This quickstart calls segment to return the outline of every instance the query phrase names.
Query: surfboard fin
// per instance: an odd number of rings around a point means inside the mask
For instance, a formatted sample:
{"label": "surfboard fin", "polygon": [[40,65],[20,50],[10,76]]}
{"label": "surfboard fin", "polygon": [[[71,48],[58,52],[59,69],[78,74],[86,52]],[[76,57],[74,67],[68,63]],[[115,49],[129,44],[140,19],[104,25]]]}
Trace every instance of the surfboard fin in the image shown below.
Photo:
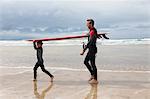
{"label": "surfboard fin", "polygon": [[110,39],[104,34],[102,34],[103,38],[108,39]]}

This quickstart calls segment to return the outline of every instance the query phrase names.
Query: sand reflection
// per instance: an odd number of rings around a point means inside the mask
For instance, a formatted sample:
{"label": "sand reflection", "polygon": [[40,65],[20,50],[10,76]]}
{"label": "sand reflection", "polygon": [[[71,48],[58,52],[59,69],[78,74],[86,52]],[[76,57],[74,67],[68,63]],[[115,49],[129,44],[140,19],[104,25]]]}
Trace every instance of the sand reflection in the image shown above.
{"label": "sand reflection", "polygon": [[37,99],[44,99],[44,97],[45,97],[47,92],[49,92],[53,85],[53,83],[51,81],[48,86],[48,87],[41,92],[41,95],[38,91],[37,85],[37,81],[33,81],[34,87],[34,93]]}
{"label": "sand reflection", "polygon": [[97,99],[97,88],[98,84],[91,84],[90,83],[91,87],[90,91],[85,98],[86,99]]}

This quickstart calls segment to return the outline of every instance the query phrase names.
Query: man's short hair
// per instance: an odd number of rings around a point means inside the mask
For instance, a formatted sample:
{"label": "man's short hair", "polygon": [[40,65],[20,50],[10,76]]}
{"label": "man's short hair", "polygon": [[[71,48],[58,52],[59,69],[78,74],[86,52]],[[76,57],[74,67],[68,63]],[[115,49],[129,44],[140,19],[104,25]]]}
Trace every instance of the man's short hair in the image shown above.
{"label": "man's short hair", "polygon": [[87,21],[90,21],[90,25],[91,23],[93,27],[94,25],[94,20],[92,19],[87,19]]}

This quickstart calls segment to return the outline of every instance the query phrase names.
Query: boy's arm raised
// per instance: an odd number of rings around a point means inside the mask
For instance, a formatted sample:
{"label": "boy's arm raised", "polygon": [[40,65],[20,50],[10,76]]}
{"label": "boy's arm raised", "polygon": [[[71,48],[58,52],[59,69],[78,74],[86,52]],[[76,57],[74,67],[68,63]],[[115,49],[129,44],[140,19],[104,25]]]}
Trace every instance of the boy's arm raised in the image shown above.
{"label": "boy's arm raised", "polygon": [[36,42],[34,40],[33,43],[34,49],[37,49],[36,44]]}

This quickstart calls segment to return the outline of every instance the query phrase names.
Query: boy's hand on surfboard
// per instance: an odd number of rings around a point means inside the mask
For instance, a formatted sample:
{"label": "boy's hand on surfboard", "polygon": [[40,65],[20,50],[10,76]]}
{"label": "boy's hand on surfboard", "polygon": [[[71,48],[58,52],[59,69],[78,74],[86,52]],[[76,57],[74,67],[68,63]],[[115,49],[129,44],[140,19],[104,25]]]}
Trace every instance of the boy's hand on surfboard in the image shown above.
{"label": "boy's hand on surfboard", "polygon": [[33,40],[33,42],[36,42],[38,40]]}

